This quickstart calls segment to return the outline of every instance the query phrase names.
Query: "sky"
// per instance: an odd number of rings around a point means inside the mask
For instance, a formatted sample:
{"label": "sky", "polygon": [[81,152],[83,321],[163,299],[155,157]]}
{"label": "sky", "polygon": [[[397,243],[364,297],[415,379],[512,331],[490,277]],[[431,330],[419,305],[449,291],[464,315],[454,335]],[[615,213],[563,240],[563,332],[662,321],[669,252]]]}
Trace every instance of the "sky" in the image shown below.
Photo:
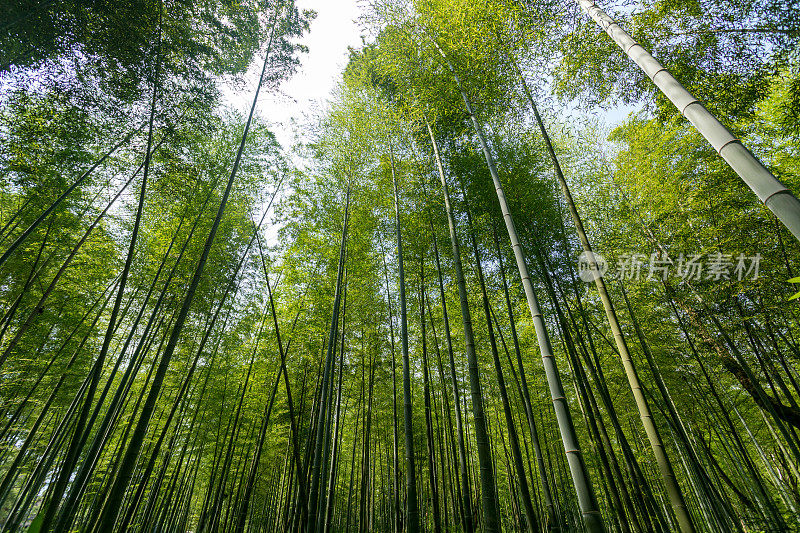
{"label": "sky", "polygon": [[[348,58],[348,47],[361,47],[363,32],[356,21],[361,13],[359,4],[365,0],[295,0],[299,10],[310,9],[317,12],[317,16],[311,23],[311,30],[299,40],[309,48],[308,53],[300,55],[301,63],[293,76],[282,82],[278,90],[265,91],[260,94],[257,109],[258,115],[267,121],[282,146],[287,149],[297,142],[296,135],[303,132],[302,124],[326,108],[325,104],[339,80]],[[246,77],[247,81],[244,88],[223,88],[223,94],[227,104],[246,114],[251,104],[260,62],[256,59]],[[608,129],[623,121],[630,112],[638,110],[640,106],[620,106],[609,109],[597,109],[597,116]],[[566,112],[560,119],[569,121],[583,114],[585,110],[574,109]]]}
{"label": "sky", "polygon": [[[360,12],[357,0],[296,0],[298,10],[311,9],[317,12],[317,16],[311,23],[311,30],[299,41],[309,47],[309,53],[301,55],[301,63],[294,75],[282,83],[278,91],[261,92],[257,108],[258,115],[267,120],[281,145],[287,148],[292,145],[297,128],[292,128],[292,119],[302,122],[304,117],[312,115],[315,109],[322,109],[340,77],[348,58],[348,46],[357,47],[361,45],[361,31],[357,23]],[[244,89],[235,91],[228,89],[223,92],[231,105],[243,112],[247,111],[251,102],[256,76],[253,75]]]}

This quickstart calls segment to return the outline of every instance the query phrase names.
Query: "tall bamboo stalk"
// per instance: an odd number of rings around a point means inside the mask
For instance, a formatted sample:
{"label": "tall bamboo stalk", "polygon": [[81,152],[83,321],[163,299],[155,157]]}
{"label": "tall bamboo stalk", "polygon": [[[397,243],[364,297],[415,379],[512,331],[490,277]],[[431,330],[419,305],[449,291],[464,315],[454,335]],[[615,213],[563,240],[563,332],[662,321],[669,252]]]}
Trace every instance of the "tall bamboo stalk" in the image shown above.
{"label": "tall bamboo stalk", "polygon": [[417,500],[417,496],[413,428],[413,415],[411,399],[410,367],[408,337],[407,307],[405,287],[405,278],[403,264],[403,255],[399,197],[393,153],[390,151],[392,181],[394,195],[395,221],[399,283],[401,330],[401,346],[403,366],[403,411],[405,439],[407,500],[407,530],[411,533],[419,532],[419,514]]}
{"label": "tall bamboo stalk", "polygon": [[[426,125],[430,136],[442,185],[443,197],[452,247],[455,273],[458,287],[465,341],[465,348],[468,362],[476,445],[479,465],[484,530],[490,533],[500,532],[500,526],[496,495],[492,457],[487,428],[480,377],[480,372],[476,356],[474,335],[466,285],[460,254],[460,245],[455,224],[455,219],[450,200],[449,190],[437,144],[430,125],[426,120]],[[465,491],[465,502],[470,494]]]}
{"label": "tall bamboo stalk", "polygon": [[595,261],[592,248],[570,190],[563,173],[549,135],[525,80],[516,63],[512,61],[532,110],[552,163],[555,174],[592,272],[592,276],[599,295],[630,387],[640,416],[666,488],[670,502],[683,532],[690,533],[694,532],[694,526],[672,466],[670,462],[647,401],[644,395],[636,367],[632,359],[615,310],[604,281]]}
{"label": "tall bamboo stalk", "polygon": [[424,255],[420,256],[420,295],[419,299],[420,315],[421,344],[423,361],[424,407],[425,407],[426,429],[428,461],[428,474],[433,511],[434,533],[441,533],[442,529],[437,475],[433,424],[431,410],[431,397],[427,350],[427,340],[425,318],[425,301],[426,303],[424,268]]}
{"label": "tall bamboo stalk", "polygon": [[327,418],[326,414],[328,399],[329,377],[332,371],[336,340],[338,332],[338,323],[341,300],[342,286],[342,281],[344,273],[350,209],[351,186],[348,182],[345,204],[345,212],[341,237],[334,302],[324,365],[324,369],[321,376],[320,394],[316,401],[315,430],[309,440],[308,450],[313,450],[313,463],[310,483],[308,507],[308,520],[307,527],[311,533],[318,530],[318,508],[321,491],[320,487],[323,470],[323,449],[326,438],[327,424]]}
{"label": "tall bamboo stalk", "polygon": [[190,284],[177,317],[165,350],[160,359],[150,392],[140,415],[132,440],[127,449],[121,467],[107,498],[97,529],[101,531],[111,531],[118,516],[123,495],[130,482],[134,467],[137,460],[164,377],[178,342],[198,285],[203,273],[210,251],[215,239],[241,160],[261,86],[269,63],[270,51],[277,21],[278,9],[275,9],[269,43],[249,114],[232,169],[212,227],[208,235],[200,258],[197,264]]}
{"label": "tall bamboo stalk", "polygon": [[539,347],[562,440],[567,457],[571,476],[575,487],[582,516],[585,526],[590,533],[604,532],[605,528],[591,481],[579,444],[549,336],[540,306],[531,281],[525,257],[495,164],[494,158],[490,150],[481,124],[473,109],[472,104],[454,67],[438,44],[436,46],[453,75],[481,145],[496,192],[516,261],[524,291],[536,332]]}
{"label": "tall bamboo stalk", "polygon": [[461,181],[462,196],[464,200],[469,232],[475,260],[476,270],[481,291],[482,301],[492,356],[496,374],[499,391],[509,436],[509,441],[520,494],[518,498],[521,502],[526,517],[527,529],[533,533],[539,529],[539,521],[533,508],[526,473],[524,469],[516,430],[504,378],[492,322],[492,316],[482,264],[470,210],[465,190]]}
{"label": "tall bamboo stalk", "polygon": [[[429,224],[433,246],[440,300],[442,309],[444,330],[449,359],[450,382],[453,393],[454,410],[456,417],[456,431],[458,435],[458,461],[459,469],[456,476],[461,482],[460,488],[456,486],[456,491],[460,492],[459,507],[465,533],[472,533],[474,529],[472,515],[470,481],[467,469],[466,453],[464,439],[464,432],[459,385],[456,373],[451,332],[440,259],[437,241],[433,227],[433,223],[429,213]],[[426,124],[436,159],[437,167],[441,178],[444,179],[444,173],[439,154],[437,144],[430,126],[426,120]],[[456,454],[454,449],[453,457],[455,461]],[[448,397],[443,393],[446,403]]]}

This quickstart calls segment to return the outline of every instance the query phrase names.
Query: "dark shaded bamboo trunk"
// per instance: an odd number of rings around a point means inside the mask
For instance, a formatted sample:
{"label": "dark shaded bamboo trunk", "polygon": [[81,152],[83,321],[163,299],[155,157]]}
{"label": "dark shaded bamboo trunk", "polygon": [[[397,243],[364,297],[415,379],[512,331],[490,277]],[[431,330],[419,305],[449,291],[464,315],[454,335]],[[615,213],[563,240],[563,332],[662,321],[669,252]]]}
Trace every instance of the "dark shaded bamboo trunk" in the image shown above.
{"label": "dark shaded bamboo trunk", "polygon": [[392,182],[394,194],[395,222],[399,284],[401,331],[401,346],[403,366],[403,402],[405,445],[407,513],[406,528],[409,533],[417,533],[419,529],[419,514],[417,496],[414,444],[412,402],[411,391],[409,349],[406,294],[405,287],[405,278],[403,262],[402,233],[401,228],[399,195],[393,153],[390,153]]}
{"label": "dark shaded bamboo trunk", "polygon": [[428,460],[428,474],[430,489],[435,533],[441,533],[442,529],[438,478],[436,466],[436,450],[431,409],[431,396],[428,363],[426,330],[425,311],[425,303],[426,299],[425,292],[424,256],[420,256],[420,294],[419,305],[420,311],[421,343],[423,371],[424,402],[426,423],[426,436]]}
{"label": "dark shaded bamboo trunk", "polygon": [[[456,430],[458,437],[458,453],[453,449],[453,458],[458,457],[458,464],[461,484],[456,490],[460,492],[458,500],[462,522],[465,533],[472,533],[474,529],[471,500],[470,477],[468,472],[464,436],[463,420],[460,391],[455,365],[451,332],[438,246],[432,220],[429,213],[429,226],[431,230],[439,291],[439,295],[442,308],[444,330],[449,360],[450,382],[453,393],[453,402],[456,418]],[[438,147],[431,128],[426,120],[426,125],[429,133],[440,176],[444,181],[444,173],[438,151]],[[452,426],[449,431],[452,435]]]}
{"label": "dark shaded bamboo trunk", "polygon": [[329,381],[333,366],[333,361],[338,331],[338,323],[340,310],[342,286],[345,264],[347,236],[349,221],[350,193],[350,185],[349,182],[346,194],[344,217],[337,270],[337,278],[331,324],[324,365],[324,370],[321,377],[320,394],[316,409],[313,455],[313,461],[309,494],[307,527],[310,533],[320,530],[319,498],[323,464],[324,444],[327,438],[327,407],[329,392]]}
{"label": "dark shaded bamboo trunk", "polygon": [[531,501],[530,492],[526,473],[524,469],[518,438],[512,414],[493,326],[492,316],[481,259],[474,228],[465,190],[462,182],[462,193],[465,204],[465,210],[467,215],[468,227],[472,245],[478,280],[480,286],[485,320],[501,400],[511,449],[512,460],[516,474],[516,479],[519,489],[519,495],[527,523],[527,529],[533,533],[540,529],[539,521]]}
{"label": "dark shaded bamboo trunk", "polygon": [[430,125],[427,125],[437,163],[441,180],[445,208],[448,219],[448,224],[453,251],[454,267],[458,287],[470,380],[470,386],[477,453],[479,461],[481,494],[484,530],[488,533],[498,533],[501,528],[496,495],[491,449],[488,436],[479,368],[475,348],[474,334],[465,281],[460,256],[460,247],[447,183],[439,154],[438,147]]}

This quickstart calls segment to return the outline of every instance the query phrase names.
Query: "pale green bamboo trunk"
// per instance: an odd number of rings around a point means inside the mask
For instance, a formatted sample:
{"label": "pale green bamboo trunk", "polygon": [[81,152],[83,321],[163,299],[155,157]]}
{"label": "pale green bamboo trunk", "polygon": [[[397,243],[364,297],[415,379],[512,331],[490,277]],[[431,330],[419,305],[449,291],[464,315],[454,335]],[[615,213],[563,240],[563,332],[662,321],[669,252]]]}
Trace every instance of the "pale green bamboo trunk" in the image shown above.
{"label": "pale green bamboo trunk", "polygon": [[800,202],[735,136],[690,93],[646,50],[638,43],[592,0],[575,0],[587,13],[642,70],[675,106],[694,126],[759,198],[778,218],[795,237],[800,241]]}
{"label": "pale green bamboo trunk", "polygon": [[482,147],[496,192],[511,243],[526,298],[531,314],[557,420],[560,434],[566,453],[571,477],[577,494],[584,525],[589,533],[604,532],[605,528],[584,458],[582,454],[561,380],[557,364],[537,296],[534,291],[524,254],[496,167],[493,156],[490,151],[481,125],[464,90],[460,78],[444,52],[436,45],[453,74]]}
{"label": "pale green bamboo trunk", "polygon": [[[636,368],[632,359],[615,310],[604,281],[595,262],[592,249],[570,190],[562,172],[558,159],[536,105],[521,73],[517,70],[522,86],[530,104],[554,167],[554,172],[564,197],[583,249],[586,254],[593,273],[594,282],[601,300],[617,349],[643,425],[653,452],[671,504],[683,532],[690,533],[694,532],[694,526],[672,466],[666,454],[665,447],[654,421],[652,413],[643,392]],[[512,62],[517,69],[516,62]]]}

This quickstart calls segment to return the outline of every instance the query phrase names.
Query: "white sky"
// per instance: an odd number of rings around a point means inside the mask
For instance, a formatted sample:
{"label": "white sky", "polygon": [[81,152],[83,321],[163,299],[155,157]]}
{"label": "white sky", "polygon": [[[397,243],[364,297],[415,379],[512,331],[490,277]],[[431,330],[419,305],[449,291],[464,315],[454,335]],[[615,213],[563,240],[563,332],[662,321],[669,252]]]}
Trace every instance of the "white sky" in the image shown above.
{"label": "white sky", "polygon": [[[304,129],[303,124],[324,109],[332,90],[340,79],[348,58],[348,46],[359,47],[362,43],[362,31],[356,22],[361,12],[359,5],[363,0],[295,0],[298,10],[310,9],[317,12],[317,16],[311,23],[310,32],[306,33],[300,41],[308,47],[309,52],[300,56],[301,62],[295,74],[281,84],[278,90],[261,91],[256,113],[269,123],[271,129],[284,149],[290,149]],[[246,77],[248,81],[240,88],[223,87],[223,101],[246,115],[251,104],[261,58],[257,56]],[[609,128],[625,119],[630,112],[638,110],[641,106],[621,106],[614,108],[597,110],[599,118]],[[562,104],[562,115],[556,120],[567,120],[583,115],[586,111],[572,110],[564,113]]]}
{"label": "white sky", "polygon": [[[310,30],[300,41],[308,47],[308,53],[300,55],[301,61],[295,74],[281,84],[278,90],[261,91],[257,107],[257,114],[268,122],[269,126],[284,150],[289,150],[298,140],[303,140],[304,124],[313,121],[313,117],[324,110],[332,91],[340,79],[348,58],[348,47],[359,47],[362,43],[362,31],[356,22],[361,13],[359,3],[364,0],[295,0],[299,10],[310,9],[317,12],[317,17],[312,21]],[[236,88],[223,87],[223,101],[245,114],[249,112],[262,56],[254,60],[243,87]],[[606,124],[619,123],[633,108],[621,108],[599,112]],[[269,225],[266,231],[267,242],[276,243],[278,226]],[[295,165],[303,165],[300,160],[291,156]]]}
{"label": "white sky", "polygon": [[[361,45],[361,31],[356,22],[360,12],[356,0],[296,0],[298,10],[311,9],[317,12],[317,16],[311,23],[311,30],[299,41],[309,47],[309,53],[300,55],[301,63],[293,76],[282,83],[278,91],[268,91],[260,93],[257,113],[269,123],[278,140],[284,148],[290,148],[298,129],[292,127],[291,120],[303,121],[304,116],[310,116],[315,109],[321,109],[339,79],[348,59],[348,46],[357,47]],[[257,74],[253,73],[244,89],[233,91],[224,89],[223,94],[231,105],[246,113],[251,103]]]}

